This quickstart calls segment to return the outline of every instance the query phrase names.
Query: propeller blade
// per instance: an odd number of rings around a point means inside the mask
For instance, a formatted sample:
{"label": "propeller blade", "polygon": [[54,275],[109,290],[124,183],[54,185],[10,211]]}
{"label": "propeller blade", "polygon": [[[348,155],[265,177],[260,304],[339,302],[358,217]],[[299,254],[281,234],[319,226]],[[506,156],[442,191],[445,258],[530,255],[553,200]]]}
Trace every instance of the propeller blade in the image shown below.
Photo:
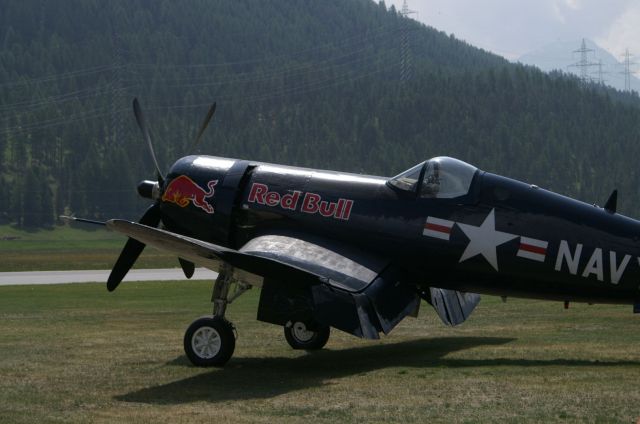
{"label": "propeller blade", "polygon": [[190,154],[192,153],[200,142],[203,135],[215,112],[216,108],[216,103],[214,102],[211,106],[201,126],[196,138],[194,142],[189,149],[188,152]]}
{"label": "propeller blade", "polygon": [[[110,274],[107,283],[107,288],[110,292],[115,290],[131,268],[145,247],[145,244],[134,239],[129,238],[123,249]],[[159,204],[156,203],[149,207],[138,223],[153,227],[157,227],[160,222],[161,217]]]}
{"label": "propeller blade", "polygon": [[182,269],[186,278],[189,279],[194,275],[195,269],[195,264],[192,262],[185,260],[181,258],[178,258]]}
{"label": "propeller blade", "polygon": [[146,123],[141,107],[137,98],[134,98],[133,103],[134,114],[136,118],[137,123],[148,145],[153,161],[155,165],[158,177],[159,182],[161,186],[164,180],[164,178],[160,170],[160,167],[154,150],[149,132]]}

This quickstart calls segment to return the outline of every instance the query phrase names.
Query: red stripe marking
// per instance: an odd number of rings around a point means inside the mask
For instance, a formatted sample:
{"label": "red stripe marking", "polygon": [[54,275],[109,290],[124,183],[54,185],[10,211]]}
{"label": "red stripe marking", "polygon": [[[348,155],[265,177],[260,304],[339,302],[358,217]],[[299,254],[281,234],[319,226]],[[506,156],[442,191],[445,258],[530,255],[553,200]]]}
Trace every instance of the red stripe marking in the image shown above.
{"label": "red stripe marking", "polygon": [[526,251],[543,255],[546,255],[546,248],[521,243],[519,249],[522,250]]}
{"label": "red stripe marking", "polygon": [[446,226],[439,225],[431,223],[427,223],[426,225],[425,223],[425,228],[431,230],[448,234],[450,234],[451,230],[451,228]]}

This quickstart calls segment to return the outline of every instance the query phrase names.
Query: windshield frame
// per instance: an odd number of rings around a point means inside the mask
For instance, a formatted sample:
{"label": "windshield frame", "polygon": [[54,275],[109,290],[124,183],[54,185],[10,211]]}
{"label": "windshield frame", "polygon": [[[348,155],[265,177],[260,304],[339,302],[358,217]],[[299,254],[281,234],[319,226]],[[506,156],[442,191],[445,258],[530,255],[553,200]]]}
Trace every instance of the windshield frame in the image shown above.
{"label": "windshield frame", "polygon": [[[426,161],[415,165],[408,169],[390,178],[386,181],[386,185],[398,192],[401,193],[409,194],[413,193],[415,195],[420,192],[420,190],[426,169]],[[408,184],[400,180],[401,176],[409,175],[413,174],[420,167],[420,171],[418,175],[418,179],[411,185],[413,186],[411,189],[402,187],[402,184]]]}
{"label": "windshield frame", "polygon": [[[477,178],[482,171],[476,167],[468,163],[455,158],[444,156],[437,156],[424,161],[387,180],[386,185],[398,193],[403,193],[412,197],[428,200],[451,201],[458,201],[474,195]],[[455,197],[443,196],[439,196],[429,197],[421,195],[427,169],[431,163],[436,161],[439,163],[443,161],[447,162],[451,162],[462,165],[466,165],[470,170],[474,169],[468,183],[466,192]],[[403,186],[397,183],[399,177],[406,175],[411,175],[420,166],[419,180],[410,189],[401,187]]]}

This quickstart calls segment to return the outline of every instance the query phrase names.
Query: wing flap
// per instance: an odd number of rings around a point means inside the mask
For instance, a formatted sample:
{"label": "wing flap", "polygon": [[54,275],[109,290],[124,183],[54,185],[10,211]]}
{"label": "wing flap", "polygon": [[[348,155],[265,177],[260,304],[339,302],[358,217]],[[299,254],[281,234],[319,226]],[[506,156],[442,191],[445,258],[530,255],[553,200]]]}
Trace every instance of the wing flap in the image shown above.
{"label": "wing flap", "polygon": [[240,252],[278,261],[303,269],[315,275],[321,275],[329,279],[330,284],[337,288],[352,292],[357,292],[361,291],[371,284],[388,264],[388,261],[367,252],[349,247],[342,243],[338,244],[331,240],[298,233],[288,233],[286,234],[270,234],[259,236],[249,241],[241,248]]}
{"label": "wing flap", "polygon": [[[325,283],[311,287],[310,294],[314,319],[320,323],[334,327],[359,337],[377,340],[380,332],[388,333],[403,319],[417,308],[419,301],[415,288],[408,284],[403,283],[404,278],[403,274],[390,265],[389,261],[366,251],[321,237],[297,233],[264,234],[249,241],[240,251],[267,258],[274,259],[293,265],[317,275],[324,275],[327,279]],[[281,305],[285,303],[282,299],[292,299],[299,295],[297,289],[271,282],[267,296],[272,296],[272,301],[262,300],[259,315],[269,322],[282,324],[282,306],[270,310],[270,305]]]}

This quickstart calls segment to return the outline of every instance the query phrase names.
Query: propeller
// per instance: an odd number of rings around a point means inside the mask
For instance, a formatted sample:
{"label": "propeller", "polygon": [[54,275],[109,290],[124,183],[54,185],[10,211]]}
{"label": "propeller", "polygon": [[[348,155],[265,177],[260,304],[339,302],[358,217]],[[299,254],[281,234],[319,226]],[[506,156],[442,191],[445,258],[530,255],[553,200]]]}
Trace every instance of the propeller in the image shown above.
{"label": "propeller", "polygon": [[134,114],[138,125],[148,146],[154,163],[156,168],[159,183],[162,187],[164,179],[160,170],[159,164],[153,147],[152,142],[141,107],[137,98],[134,98],[133,103]]}
{"label": "propeller", "polygon": [[[107,289],[111,291],[115,290],[133,265],[145,247],[145,244],[134,239],[129,238],[121,253],[108,278],[107,285]],[[139,221],[139,223],[145,225],[153,227],[157,227],[161,219],[160,206],[157,202],[150,206]]]}
{"label": "propeller", "polygon": [[194,151],[197,146],[200,142],[204,133],[210,122],[216,110],[216,103],[214,102],[210,107],[208,112],[202,124],[194,142],[190,147],[188,151],[190,153]]}
{"label": "propeller", "polygon": [[[158,227],[162,219],[160,207],[161,192],[164,187],[164,179],[153,146],[142,109],[136,97],[133,101],[134,114],[138,125],[147,144],[156,169],[158,181],[142,181],[138,186],[138,192],[143,197],[155,200],[140,219],[138,223],[152,227]],[[119,256],[109,276],[107,283],[107,289],[112,292],[117,288],[144,249],[146,245],[134,239],[129,238]],[[204,119],[194,142],[190,148],[191,152],[198,145],[216,110],[216,103],[213,103]],[[185,259],[178,258],[181,267],[186,277],[191,279],[195,270],[195,264]]]}
{"label": "propeller", "polygon": [[[216,103],[214,102],[210,107],[207,114],[204,119],[197,134],[195,141],[193,142],[188,151],[189,154],[193,152],[200,142],[204,133],[210,122],[216,110]],[[192,277],[195,271],[195,267],[194,263],[184,259],[178,258],[185,277],[189,279]]]}

